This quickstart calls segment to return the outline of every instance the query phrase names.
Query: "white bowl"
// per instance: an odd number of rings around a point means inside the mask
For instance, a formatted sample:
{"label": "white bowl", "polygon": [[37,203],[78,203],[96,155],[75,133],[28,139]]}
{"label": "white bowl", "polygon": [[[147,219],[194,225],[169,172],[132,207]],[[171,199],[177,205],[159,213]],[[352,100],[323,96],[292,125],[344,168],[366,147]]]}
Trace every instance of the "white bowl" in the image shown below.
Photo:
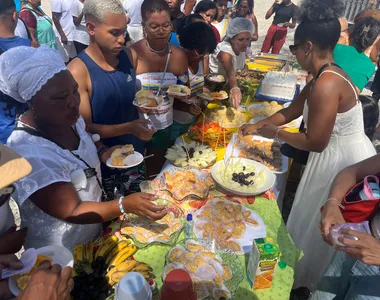
{"label": "white bowl", "polygon": [[257,195],[264,193],[271,188],[272,188],[275,182],[275,176],[273,172],[268,168],[262,164],[258,162],[249,159],[241,158],[231,158],[229,163],[234,163],[240,161],[243,166],[251,165],[255,166],[257,174],[262,171],[264,176],[264,182],[261,186],[257,187],[256,191],[252,192],[244,192],[240,190],[230,188],[226,186],[218,180],[216,174],[222,172],[222,167],[224,167],[224,160],[217,162],[211,169],[211,174],[213,178],[225,191],[230,192],[236,195],[246,196],[250,196]]}
{"label": "white bowl", "polygon": [[[74,263],[74,259],[72,253],[66,248],[62,246],[52,245],[51,246],[41,247],[43,248],[36,249],[37,255],[40,255],[52,258],[52,264],[57,264],[61,266],[63,268],[67,266],[73,267]],[[18,287],[16,281],[11,277],[8,282],[9,284],[10,291],[11,291],[13,295],[18,296],[21,292],[21,291]]]}

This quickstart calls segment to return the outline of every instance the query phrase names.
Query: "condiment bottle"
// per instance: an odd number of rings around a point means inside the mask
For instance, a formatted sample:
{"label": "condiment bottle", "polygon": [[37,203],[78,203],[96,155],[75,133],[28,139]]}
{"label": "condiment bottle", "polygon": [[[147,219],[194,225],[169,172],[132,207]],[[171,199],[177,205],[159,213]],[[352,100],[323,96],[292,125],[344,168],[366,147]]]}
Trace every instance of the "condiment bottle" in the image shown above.
{"label": "condiment bottle", "polygon": [[191,238],[192,237],[193,229],[193,219],[192,214],[188,214],[186,220],[184,228],[185,233],[185,237],[187,238]]}

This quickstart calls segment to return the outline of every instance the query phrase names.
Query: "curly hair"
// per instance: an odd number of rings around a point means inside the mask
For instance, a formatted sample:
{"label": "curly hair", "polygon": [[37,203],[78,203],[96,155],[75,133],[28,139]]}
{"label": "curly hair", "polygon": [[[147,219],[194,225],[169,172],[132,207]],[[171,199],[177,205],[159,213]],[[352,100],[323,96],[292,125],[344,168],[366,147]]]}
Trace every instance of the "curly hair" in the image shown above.
{"label": "curly hair", "polygon": [[188,50],[195,50],[199,53],[206,54],[213,53],[216,48],[217,44],[216,36],[215,36],[214,32],[210,26],[204,22],[195,22],[183,27],[178,30],[178,34],[181,47]]}
{"label": "curly hair", "polygon": [[316,45],[321,50],[333,50],[340,37],[341,27],[338,18],[342,17],[345,6],[342,0],[304,0],[301,5],[297,15],[297,20],[301,22],[297,29],[295,35],[295,39],[302,43],[309,41]]}
{"label": "curly hair", "polygon": [[306,0],[302,2],[299,10],[299,14],[297,20],[304,21],[315,21],[313,22],[321,21],[325,21],[330,20],[337,19],[343,16],[344,11],[345,7],[343,0]]}
{"label": "curly hair", "polygon": [[380,33],[380,22],[375,19],[371,17],[360,19],[354,26],[352,32],[350,36],[350,44],[356,48],[358,52],[362,53],[374,43]]}

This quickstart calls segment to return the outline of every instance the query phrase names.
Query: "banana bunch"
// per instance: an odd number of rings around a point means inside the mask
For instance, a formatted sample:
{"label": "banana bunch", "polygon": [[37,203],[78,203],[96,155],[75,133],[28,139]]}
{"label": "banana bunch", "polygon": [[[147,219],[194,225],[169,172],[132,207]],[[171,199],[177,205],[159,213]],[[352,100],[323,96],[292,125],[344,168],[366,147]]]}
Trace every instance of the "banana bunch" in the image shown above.
{"label": "banana bunch", "polygon": [[110,286],[112,286],[119,282],[124,275],[129,272],[135,267],[137,262],[134,260],[129,260],[121,263],[117,266],[116,266],[107,272],[106,277]]}
{"label": "banana bunch", "polygon": [[88,274],[92,273],[91,262],[92,264],[93,258],[93,250],[94,246],[92,241],[88,241],[85,245],[81,243],[77,244],[74,248],[73,250],[74,262],[74,269],[76,273],[83,273],[83,272]]}
{"label": "banana bunch", "polygon": [[123,240],[118,243],[110,252],[107,256],[106,261],[107,266],[108,264],[108,271],[112,268],[117,266],[128,259],[128,258],[136,253],[137,249],[137,247],[128,240]]}
{"label": "banana bunch", "polygon": [[118,237],[114,235],[113,235],[111,236],[110,236],[104,241],[102,245],[97,251],[95,255],[95,258],[100,257],[106,257],[113,249],[118,243]]}
{"label": "banana bunch", "polygon": [[144,278],[148,280],[150,279],[154,279],[155,277],[156,276],[152,273],[153,269],[148,265],[144,263],[140,262],[136,262],[136,263],[135,267],[132,268],[130,272],[137,272],[141,274]]}
{"label": "banana bunch", "polygon": [[152,268],[148,265],[144,263],[138,262],[134,260],[128,260],[121,263],[117,266],[108,271],[106,277],[110,286],[112,286],[119,282],[123,276],[129,272],[137,272],[144,276],[147,280],[156,278],[155,277],[155,276],[152,272]]}

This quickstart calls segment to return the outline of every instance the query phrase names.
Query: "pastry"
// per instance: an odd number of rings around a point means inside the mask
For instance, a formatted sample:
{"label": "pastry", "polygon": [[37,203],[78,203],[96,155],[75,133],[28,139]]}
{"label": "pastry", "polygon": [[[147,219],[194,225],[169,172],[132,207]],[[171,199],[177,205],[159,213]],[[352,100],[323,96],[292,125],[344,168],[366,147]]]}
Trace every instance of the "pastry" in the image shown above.
{"label": "pastry", "polygon": [[163,100],[163,97],[159,95],[160,96],[156,96],[153,91],[145,90],[141,90],[136,93],[136,101],[139,106],[146,107],[156,107],[162,104]]}
{"label": "pastry", "polygon": [[117,157],[112,157],[111,164],[114,166],[124,166],[124,161],[125,157],[123,156],[115,156]]}
{"label": "pastry", "polygon": [[125,145],[121,148],[121,150],[123,156],[127,156],[131,154],[134,154],[134,149],[133,145],[129,144]]}
{"label": "pastry", "polygon": [[190,95],[191,94],[191,90],[187,87],[183,85],[171,85],[167,91],[168,94],[173,93],[177,94],[181,94]]}
{"label": "pastry", "polygon": [[233,251],[238,252],[242,251],[242,250],[241,246],[237,243],[238,242],[232,241],[231,240],[227,242],[228,245]]}
{"label": "pastry", "polygon": [[246,227],[244,222],[239,222],[235,223],[235,226],[232,232],[232,237],[236,239],[240,239],[244,234]]}

